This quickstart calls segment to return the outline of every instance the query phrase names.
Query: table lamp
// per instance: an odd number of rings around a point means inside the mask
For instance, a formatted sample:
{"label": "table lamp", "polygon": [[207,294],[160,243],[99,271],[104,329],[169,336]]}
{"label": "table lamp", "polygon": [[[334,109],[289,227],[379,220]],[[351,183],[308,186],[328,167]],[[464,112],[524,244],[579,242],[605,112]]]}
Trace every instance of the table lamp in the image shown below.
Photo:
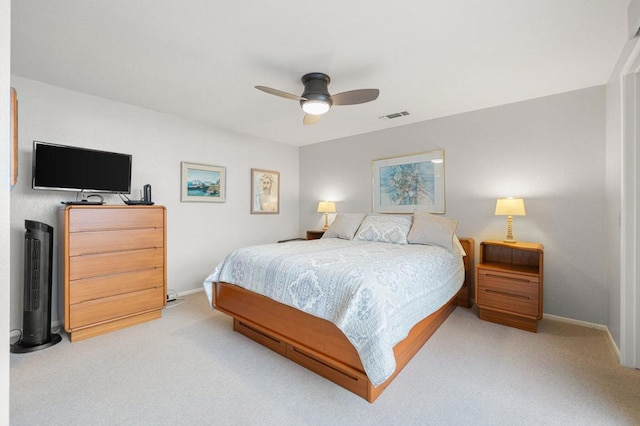
{"label": "table lamp", "polygon": [[495,211],[495,215],[507,216],[507,233],[506,237],[503,241],[507,243],[515,243],[516,241],[513,236],[513,216],[525,216],[526,212],[523,198],[517,198],[510,197],[506,198],[501,198],[497,199]]}
{"label": "table lamp", "polygon": [[320,201],[318,204],[317,212],[322,213],[324,213],[325,217],[325,222],[324,226],[321,230],[325,231],[329,228],[328,219],[328,213],[335,213],[336,211],[335,202],[325,201]]}

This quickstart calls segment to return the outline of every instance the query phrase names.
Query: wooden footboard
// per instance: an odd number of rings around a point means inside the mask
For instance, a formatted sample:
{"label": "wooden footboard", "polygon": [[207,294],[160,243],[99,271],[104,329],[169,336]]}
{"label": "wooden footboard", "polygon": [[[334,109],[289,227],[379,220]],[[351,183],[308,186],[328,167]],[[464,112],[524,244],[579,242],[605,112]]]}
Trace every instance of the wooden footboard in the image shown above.
{"label": "wooden footboard", "polygon": [[458,305],[467,307],[471,306],[471,292],[473,280],[474,240],[468,239],[460,239],[467,254],[465,261],[465,282],[460,292],[439,310],[413,327],[408,336],[394,347],[396,362],[396,369],[391,377],[377,387],[373,386],[366,375],[357,352],[344,335],[334,324],[268,298],[228,283],[215,283],[213,295],[215,308],[234,318],[234,330],[254,340],[360,396],[371,403],[376,399]]}

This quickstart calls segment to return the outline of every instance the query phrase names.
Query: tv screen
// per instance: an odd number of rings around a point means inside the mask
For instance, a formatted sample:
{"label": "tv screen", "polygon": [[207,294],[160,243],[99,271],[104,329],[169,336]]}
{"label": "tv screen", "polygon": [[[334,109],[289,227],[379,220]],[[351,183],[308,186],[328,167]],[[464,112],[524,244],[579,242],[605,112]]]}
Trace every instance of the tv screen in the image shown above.
{"label": "tv screen", "polygon": [[56,144],[38,141],[33,142],[33,165],[32,189],[61,190],[83,192],[116,193],[130,193],[132,156],[130,155]]}

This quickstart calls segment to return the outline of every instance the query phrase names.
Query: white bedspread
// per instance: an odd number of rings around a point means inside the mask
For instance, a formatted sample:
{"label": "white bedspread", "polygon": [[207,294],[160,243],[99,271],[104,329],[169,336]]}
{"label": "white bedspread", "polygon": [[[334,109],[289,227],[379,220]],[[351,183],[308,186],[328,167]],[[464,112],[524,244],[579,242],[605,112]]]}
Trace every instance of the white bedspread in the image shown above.
{"label": "white bedspread", "polygon": [[235,284],[334,323],[346,336],[358,352],[367,375],[374,385],[382,384],[395,370],[394,346],[405,337],[415,324],[441,307],[458,292],[464,280],[464,270],[462,257],[437,246],[411,245],[346,240],[331,238],[256,246],[239,249],[227,256],[203,283],[210,302],[212,302],[212,283],[220,281]]}

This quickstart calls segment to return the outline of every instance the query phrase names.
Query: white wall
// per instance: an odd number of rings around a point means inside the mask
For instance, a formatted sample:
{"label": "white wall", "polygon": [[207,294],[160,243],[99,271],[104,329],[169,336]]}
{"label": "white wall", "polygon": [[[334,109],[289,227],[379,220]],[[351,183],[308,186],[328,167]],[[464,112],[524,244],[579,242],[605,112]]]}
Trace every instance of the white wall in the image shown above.
{"label": "white wall", "polygon": [[371,211],[371,160],[443,148],[445,153],[446,215],[459,221],[458,235],[475,238],[477,244],[484,239],[503,239],[506,233],[506,219],[493,216],[496,198],[510,195],[525,197],[527,216],[514,218],[514,235],[518,240],[539,242],[545,245],[544,309],[547,313],[605,325],[608,319],[607,290],[603,250],[605,246],[605,87],[600,86],[577,91],[414,124],[303,147],[300,151],[300,195],[301,231],[322,227],[322,216],[315,212],[318,200],[336,200],[338,212]]}
{"label": "white wall", "polygon": [[[302,235],[306,229],[319,229],[324,219],[315,210],[318,200],[329,199],[338,201],[338,211],[367,211],[371,209],[371,160],[441,148],[445,150],[447,216],[460,220],[459,235],[475,238],[477,243],[485,239],[502,238],[505,233],[505,218],[493,216],[495,198],[510,195],[525,196],[528,216],[515,218],[514,231],[516,238],[545,244],[545,312],[600,324],[608,322],[608,294],[604,257],[600,248],[605,246],[605,87],[592,88],[303,147],[299,151],[300,183],[298,187],[298,148],[218,130],[196,122],[86,95],[14,76],[12,82],[20,96],[20,176],[18,185],[11,194],[11,328],[21,326],[22,292],[22,251],[25,219],[37,220],[56,226],[55,210],[74,194],[54,191],[35,191],[30,188],[31,149],[33,139],[130,153],[134,155],[133,193],[147,183],[153,184],[154,201],[168,207],[168,287],[178,291],[196,289],[218,261],[233,248]],[[227,166],[228,183],[226,204],[180,203],[180,160]],[[249,174],[251,166],[281,171],[281,213],[277,215],[249,215]],[[117,197],[111,196],[107,202],[120,203]]]}
{"label": "white wall", "polygon": [[[627,246],[622,250],[622,218],[624,214],[629,216],[626,220],[633,222],[638,207],[634,205],[633,197],[629,198],[629,191],[633,192],[634,178],[633,173],[638,171],[632,152],[626,152],[634,147],[623,144],[623,113],[622,78],[634,69],[630,66],[636,59],[640,39],[636,37],[629,40],[624,47],[613,70],[607,85],[606,110],[607,111],[606,158],[607,220],[607,281],[609,285],[609,330],[617,346],[622,349],[621,358],[628,364],[633,361],[629,357],[629,346],[634,339],[633,334],[640,320],[633,318],[635,311],[622,308],[622,295],[637,292],[638,283],[629,282],[628,270],[635,270],[634,254],[629,250],[630,246],[637,245],[637,236],[629,236]],[[634,36],[640,24],[640,0],[631,0],[628,7],[629,38]],[[623,257],[627,259],[627,268],[623,272]],[[624,303],[633,303],[630,299]]]}
{"label": "white wall", "polygon": [[[19,182],[11,195],[11,327],[20,327],[22,320],[22,299],[24,219],[37,220],[55,227],[53,236],[57,236],[56,212],[62,201],[75,199],[75,192],[31,190],[32,141],[37,140],[133,154],[132,193],[137,198],[138,191],[146,183],[151,184],[154,203],[167,207],[168,269],[168,287],[179,292],[200,289],[202,281],[228,252],[240,246],[272,242],[298,235],[298,148],[213,128],[205,124],[67,90],[12,75],[11,83],[17,90],[20,98],[19,133]],[[227,174],[227,203],[181,203],[180,198],[181,161],[224,166]],[[251,167],[281,171],[280,215],[250,215],[250,171]],[[123,204],[117,196],[106,196],[107,204]],[[57,290],[54,290],[53,307],[57,306]],[[58,320],[57,312],[53,312],[53,323]],[[54,289],[58,282],[54,277]]]}
{"label": "white wall", "polygon": [[631,39],[635,36],[638,31],[640,27],[640,1],[636,0],[630,0],[627,13],[628,31],[628,38]]}
{"label": "white wall", "polygon": [[[9,103],[10,75],[10,38],[11,28],[10,21],[10,0],[0,0],[0,283],[8,283],[10,277],[9,222],[10,202],[9,187],[9,173],[10,157],[9,153],[10,139]],[[5,350],[0,353],[0,404],[0,424],[9,424],[9,352]],[[13,290],[6,285],[0,285],[0,341],[9,341],[9,329],[10,295]]]}

